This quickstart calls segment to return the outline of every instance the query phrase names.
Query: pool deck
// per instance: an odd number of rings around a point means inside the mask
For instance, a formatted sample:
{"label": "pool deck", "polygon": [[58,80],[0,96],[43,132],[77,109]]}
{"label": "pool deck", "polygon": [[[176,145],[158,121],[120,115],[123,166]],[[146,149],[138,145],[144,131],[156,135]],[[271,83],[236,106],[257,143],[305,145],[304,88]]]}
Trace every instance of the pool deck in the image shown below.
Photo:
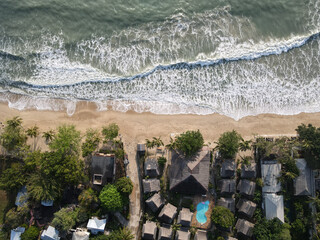
{"label": "pool deck", "polygon": [[205,214],[207,218],[207,222],[203,224],[201,224],[197,221],[196,217],[197,211],[194,212],[192,219],[191,226],[201,229],[202,229],[206,230],[211,228],[211,213],[214,206],[214,201],[213,197],[209,194],[207,194],[207,197],[204,197],[200,195],[199,196],[195,196],[194,199],[193,204],[196,210],[197,205],[201,202],[209,201],[209,206],[207,211]]}

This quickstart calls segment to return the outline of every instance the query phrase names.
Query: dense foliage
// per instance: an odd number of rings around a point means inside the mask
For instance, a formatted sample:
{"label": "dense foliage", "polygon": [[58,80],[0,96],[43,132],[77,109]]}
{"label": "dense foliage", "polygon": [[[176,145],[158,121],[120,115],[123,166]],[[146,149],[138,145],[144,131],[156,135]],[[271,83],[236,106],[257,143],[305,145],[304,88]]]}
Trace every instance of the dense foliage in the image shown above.
{"label": "dense foliage", "polygon": [[90,188],[83,191],[82,192],[79,196],[78,198],[80,205],[81,206],[85,208],[90,209],[93,203],[97,203],[98,202],[98,198],[95,192]]}
{"label": "dense foliage", "polygon": [[120,193],[115,186],[111,184],[109,184],[105,186],[100,193],[99,198],[101,202],[102,207],[103,207],[108,211],[114,211],[119,210],[123,207],[122,198]]}
{"label": "dense foliage", "polygon": [[107,126],[103,127],[102,131],[102,135],[103,135],[105,141],[112,140],[118,136],[120,128],[119,127],[116,123],[112,123]]}
{"label": "dense foliage", "polygon": [[129,195],[129,193],[130,195],[133,189],[133,184],[130,178],[126,177],[121,177],[123,178],[118,179],[115,184],[116,186],[118,191]]}
{"label": "dense foliage", "polygon": [[72,208],[62,208],[62,209],[55,213],[54,214],[54,218],[52,221],[52,225],[60,231],[65,231],[65,232],[72,228],[76,224],[77,214],[78,212],[73,210]]}
{"label": "dense foliage", "polygon": [[123,228],[116,230],[112,232],[108,235],[98,235],[91,238],[89,239],[96,240],[133,240],[135,238],[134,236],[128,228]]}
{"label": "dense foliage", "polygon": [[218,149],[222,157],[226,159],[234,158],[235,154],[238,152],[240,145],[241,141],[243,140],[240,134],[234,130],[232,131],[223,133],[220,137],[217,143],[216,149]]}
{"label": "dense foliage", "polygon": [[275,239],[282,240],[291,240],[291,237],[289,229],[291,227],[287,224],[283,224],[278,218],[275,218],[271,220],[267,220],[263,217],[260,221],[255,224],[253,232],[254,235],[257,240],[271,240]]}
{"label": "dense foliage", "polygon": [[195,131],[187,131],[176,137],[175,142],[175,147],[182,152],[187,156],[190,156],[194,154],[199,151],[202,147],[204,143],[204,140],[202,135],[199,130]]}
{"label": "dense foliage", "polygon": [[40,231],[37,227],[33,226],[29,227],[21,236],[21,240],[37,240],[39,236],[40,232]]}
{"label": "dense foliage", "polygon": [[211,218],[214,224],[217,226],[224,228],[229,228],[233,226],[234,220],[234,216],[232,212],[228,209],[224,207],[220,206],[216,206],[213,210],[212,213]]}
{"label": "dense foliage", "polygon": [[86,132],[86,137],[85,141],[82,145],[82,156],[84,157],[88,156],[97,149],[101,140],[99,132],[90,128]]}

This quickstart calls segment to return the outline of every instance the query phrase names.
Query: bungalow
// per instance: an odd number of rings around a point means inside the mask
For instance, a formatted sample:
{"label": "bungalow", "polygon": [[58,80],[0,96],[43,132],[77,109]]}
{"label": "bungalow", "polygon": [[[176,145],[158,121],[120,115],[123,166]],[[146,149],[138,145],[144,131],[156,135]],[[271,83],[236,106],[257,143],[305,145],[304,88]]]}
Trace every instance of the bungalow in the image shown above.
{"label": "bungalow", "polygon": [[240,199],[236,207],[237,207],[239,215],[240,214],[242,214],[250,218],[252,218],[253,215],[257,206],[257,204],[251,201],[244,199]]}
{"label": "bungalow", "polygon": [[235,227],[237,231],[237,233],[241,235],[241,234],[248,237],[251,237],[253,233],[254,224],[249,222],[250,221],[247,221],[243,219],[238,219],[237,223],[236,223]]}
{"label": "bungalow", "polygon": [[261,172],[263,183],[262,192],[265,193],[275,193],[280,191],[281,189],[281,185],[279,181],[278,183],[278,179],[281,175],[281,164],[273,163],[271,164],[262,164],[261,168]]}
{"label": "bungalow", "polygon": [[191,209],[186,208],[182,208],[178,216],[178,218],[177,223],[180,224],[185,227],[190,227],[190,225],[192,220],[193,214],[190,210]]}
{"label": "bungalow", "polygon": [[284,223],[284,207],[283,196],[281,195],[277,195],[274,193],[270,193],[272,194],[265,194],[264,197],[264,207],[266,219],[270,220],[274,218],[278,218],[280,221]]}
{"label": "bungalow", "polygon": [[221,171],[221,174],[220,174],[222,178],[233,178],[235,175],[236,165],[234,160],[230,159],[226,160],[222,163]]}
{"label": "bungalow", "polygon": [[190,232],[186,229],[181,228],[180,230],[177,230],[176,234],[176,238],[174,239],[179,240],[189,240],[190,238]]}
{"label": "bungalow", "polygon": [[158,236],[158,240],[171,240],[172,238],[173,232],[171,228],[170,229],[170,225],[168,226],[164,226],[160,227]]}
{"label": "bungalow", "polygon": [[157,179],[143,179],[143,188],[144,194],[156,192],[160,191],[161,187],[160,189],[160,181]]}
{"label": "bungalow", "polygon": [[44,230],[41,235],[41,240],[58,240],[60,239],[59,235],[59,231],[54,228],[55,227],[50,226],[46,229],[48,230]]}
{"label": "bungalow", "polygon": [[96,217],[92,217],[94,218],[89,219],[87,226],[87,229],[93,234],[104,233],[104,230],[106,225],[107,219],[102,219],[100,220]]}
{"label": "bungalow", "polygon": [[205,194],[208,190],[209,181],[210,159],[210,152],[208,147],[204,147],[194,156],[190,157],[186,157],[173,151],[171,165],[169,170],[170,188],[170,192],[176,192],[186,194]]}
{"label": "bungalow", "polygon": [[252,163],[248,165],[244,164],[242,165],[241,172],[241,178],[251,179],[256,178],[256,163]]}
{"label": "bungalow", "polygon": [[11,240],[20,240],[21,238],[21,234],[25,232],[25,228],[23,227],[19,227],[13,230],[11,230],[10,239]]}
{"label": "bungalow", "polygon": [[144,166],[144,170],[145,176],[150,176],[148,177],[154,178],[158,177],[160,172],[159,171],[158,161],[156,159],[152,158],[149,158],[145,161]]}
{"label": "bungalow", "polygon": [[92,159],[91,167],[93,176],[93,184],[96,185],[101,185],[103,186],[108,183],[112,183],[114,180],[115,175],[116,171],[115,155],[113,154],[104,154],[98,153],[93,156]]}
{"label": "bungalow", "polygon": [[159,193],[154,194],[153,196],[146,200],[146,204],[153,212],[157,212],[164,204],[164,200],[163,199]]}
{"label": "bungalow", "polygon": [[157,226],[155,222],[148,221],[143,225],[142,234],[142,239],[149,240],[154,240],[156,239],[157,231]]}
{"label": "bungalow", "polygon": [[90,233],[86,231],[75,231],[77,232],[73,232],[72,239],[73,240],[89,240]]}
{"label": "bungalow", "polygon": [[220,197],[222,198],[218,199],[217,204],[218,206],[222,206],[229,209],[231,212],[235,213],[235,198],[226,198]]}
{"label": "bungalow", "polygon": [[242,195],[248,197],[253,197],[255,191],[256,185],[256,183],[252,181],[246,180],[240,180],[239,185],[238,183],[237,189],[240,193]]}
{"label": "bungalow", "polygon": [[312,175],[312,170],[308,167],[306,162],[305,159],[296,159],[295,161],[298,168],[300,172],[299,176],[294,180],[294,195],[297,196],[309,196],[313,194],[312,186],[311,181],[313,174]]}
{"label": "bungalow", "polygon": [[222,191],[220,191],[222,195],[231,195],[235,193],[236,191],[236,181],[233,179],[223,179],[219,181],[220,189]]}
{"label": "bungalow", "polygon": [[207,232],[203,230],[201,230],[199,229],[196,233],[194,239],[195,240],[206,240],[208,239],[207,234]]}
{"label": "bungalow", "polygon": [[161,220],[167,223],[171,224],[177,213],[177,209],[176,207],[169,203],[167,203],[162,209],[158,216]]}

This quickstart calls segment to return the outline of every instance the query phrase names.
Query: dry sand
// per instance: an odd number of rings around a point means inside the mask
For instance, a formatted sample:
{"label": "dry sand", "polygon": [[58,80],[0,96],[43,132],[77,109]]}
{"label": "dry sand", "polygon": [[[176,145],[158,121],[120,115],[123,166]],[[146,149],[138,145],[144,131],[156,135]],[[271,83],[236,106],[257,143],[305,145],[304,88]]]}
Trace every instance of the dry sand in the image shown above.
{"label": "dry sand", "polygon": [[99,128],[112,122],[117,123],[120,127],[120,131],[124,141],[140,142],[144,142],[146,138],[161,137],[166,144],[169,140],[170,133],[181,133],[187,130],[194,130],[199,129],[202,133],[206,142],[213,142],[217,140],[221,133],[235,129],[246,139],[251,138],[255,134],[263,135],[278,134],[295,134],[295,128],[302,123],[310,123],[316,126],[320,126],[320,113],[302,113],[297,115],[289,116],[270,114],[264,114],[256,116],[251,116],[243,118],[237,121],[231,118],[217,114],[207,115],[202,116],[196,115],[157,115],[149,113],[140,113],[130,112],[124,113],[112,111],[97,112],[95,104],[87,102],[82,102],[77,104],[77,109],[74,115],[70,116],[63,112],[28,110],[21,111],[9,108],[6,103],[0,103],[0,121],[2,122],[15,116],[22,117],[24,126],[29,127],[35,125],[39,126],[41,131],[53,129],[62,124],[73,124],[84,133],[87,128]]}

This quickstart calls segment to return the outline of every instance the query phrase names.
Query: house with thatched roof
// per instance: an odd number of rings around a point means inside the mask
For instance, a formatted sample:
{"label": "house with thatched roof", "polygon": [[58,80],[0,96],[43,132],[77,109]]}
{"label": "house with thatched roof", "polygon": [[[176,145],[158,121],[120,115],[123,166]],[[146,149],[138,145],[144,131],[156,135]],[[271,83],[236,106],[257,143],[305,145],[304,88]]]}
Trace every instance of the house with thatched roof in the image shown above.
{"label": "house with thatched roof", "polygon": [[281,191],[281,185],[278,179],[281,175],[281,164],[275,163],[273,163],[269,164],[265,162],[265,163],[261,165],[261,172],[263,183],[262,192],[265,193],[275,193]]}
{"label": "house with thatched roof", "polygon": [[235,193],[236,191],[236,183],[235,179],[223,179],[219,181],[219,183],[220,191],[221,195],[231,195]]}
{"label": "house with thatched roof", "polygon": [[99,185],[104,186],[105,184],[114,182],[114,181],[116,170],[115,156],[114,154],[110,154],[96,153],[92,158],[91,166],[91,170],[93,177],[93,184],[95,185]]}
{"label": "house with thatched roof", "polygon": [[222,198],[218,199],[217,204],[217,206],[221,206],[227,208],[232,212],[235,213],[235,198],[226,198],[220,197]]}
{"label": "house with thatched roof", "polygon": [[238,183],[237,189],[241,195],[248,197],[253,197],[254,195],[255,190],[256,186],[256,183],[252,181],[242,179],[242,180],[239,181],[239,185]]}
{"label": "house with thatched roof", "polygon": [[148,221],[143,225],[142,234],[142,239],[147,240],[154,240],[156,239],[157,231],[157,226],[155,222]]}
{"label": "house with thatched roof", "polygon": [[226,160],[222,163],[221,169],[221,173],[220,174],[222,178],[233,178],[235,175],[236,165],[234,160],[230,159]]}
{"label": "house with thatched roof", "polygon": [[186,208],[182,208],[180,212],[179,213],[177,223],[180,224],[185,227],[190,227],[191,221],[192,221],[193,213],[189,210],[191,209]]}
{"label": "house with thatched roof", "polygon": [[164,204],[164,200],[159,193],[157,193],[155,194],[145,201],[146,205],[154,212],[157,212]]}
{"label": "house with thatched roof", "polygon": [[299,176],[294,179],[294,195],[297,196],[311,196],[313,193],[314,189],[312,189],[312,185],[311,182],[313,178],[313,174],[311,169],[307,166],[307,161],[306,163],[305,159],[295,159],[296,165],[298,168],[300,173]]}
{"label": "house with thatched roof", "polygon": [[176,207],[169,203],[167,203],[162,209],[158,216],[163,222],[171,224],[177,213],[177,207]]}
{"label": "house with thatched roof", "polygon": [[160,227],[158,236],[158,240],[171,240],[172,238],[173,232],[169,224],[167,227],[167,225],[163,225],[165,226]]}
{"label": "house with thatched roof", "polygon": [[238,219],[237,223],[236,223],[235,227],[237,231],[237,233],[241,235],[241,234],[248,237],[251,237],[253,233],[254,224],[249,222],[249,221],[242,219]]}
{"label": "house with thatched roof", "polygon": [[204,147],[198,153],[191,157],[186,157],[174,151],[172,155],[171,165],[169,170],[170,190],[172,192],[176,192],[186,194],[205,194],[208,190],[209,181],[210,161],[210,152],[208,147]]}
{"label": "house with thatched roof", "polygon": [[263,201],[263,205],[265,213],[266,219],[270,220],[274,218],[278,218],[280,221],[284,223],[284,206],[283,197],[282,195],[278,195],[274,193],[267,193],[269,194],[264,194]]}
{"label": "house with thatched roof", "polygon": [[58,240],[60,239],[59,235],[59,231],[54,228],[55,227],[50,226],[45,230],[43,230],[43,231],[40,238],[42,239],[40,240]]}
{"label": "house with thatched roof", "polygon": [[256,178],[257,171],[256,173],[257,166],[256,163],[252,163],[248,165],[244,164],[242,165],[241,170],[241,178],[252,179]]}
{"label": "house with thatched roof", "polygon": [[154,178],[158,177],[160,174],[158,163],[158,161],[154,158],[147,158],[147,159],[144,164],[144,172],[145,176],[150,176],[148,177]]}
{"label": "house with thatched roof", "polygon": [[143,179],[143,190],[145,194],[150,193],[156,192],[160,191],[161,187],[160,189],[160,183],[159,179]]}
{"label": "house with thatched roof", "polygon": [[178,240],[189,240],[190,238],[190,231],[189,233],[188,229],[181,228],[181,229],[176,231],[176,235],[175,239]]}
{"label": "house with thatched roof", "polygon": [[257,206],[257,204],[249,200],[244,199],[240,199],[236,207],[237,207],[238,211],[238,214],[241,214],[246,216],[250,218],[252,218],[253,215]]}
{"label": "house with thatched roof", "polygon": [[208,239],[207,235],[207,231],[202,230],[198,229],[194,237],[194,240],[206,240]]}

